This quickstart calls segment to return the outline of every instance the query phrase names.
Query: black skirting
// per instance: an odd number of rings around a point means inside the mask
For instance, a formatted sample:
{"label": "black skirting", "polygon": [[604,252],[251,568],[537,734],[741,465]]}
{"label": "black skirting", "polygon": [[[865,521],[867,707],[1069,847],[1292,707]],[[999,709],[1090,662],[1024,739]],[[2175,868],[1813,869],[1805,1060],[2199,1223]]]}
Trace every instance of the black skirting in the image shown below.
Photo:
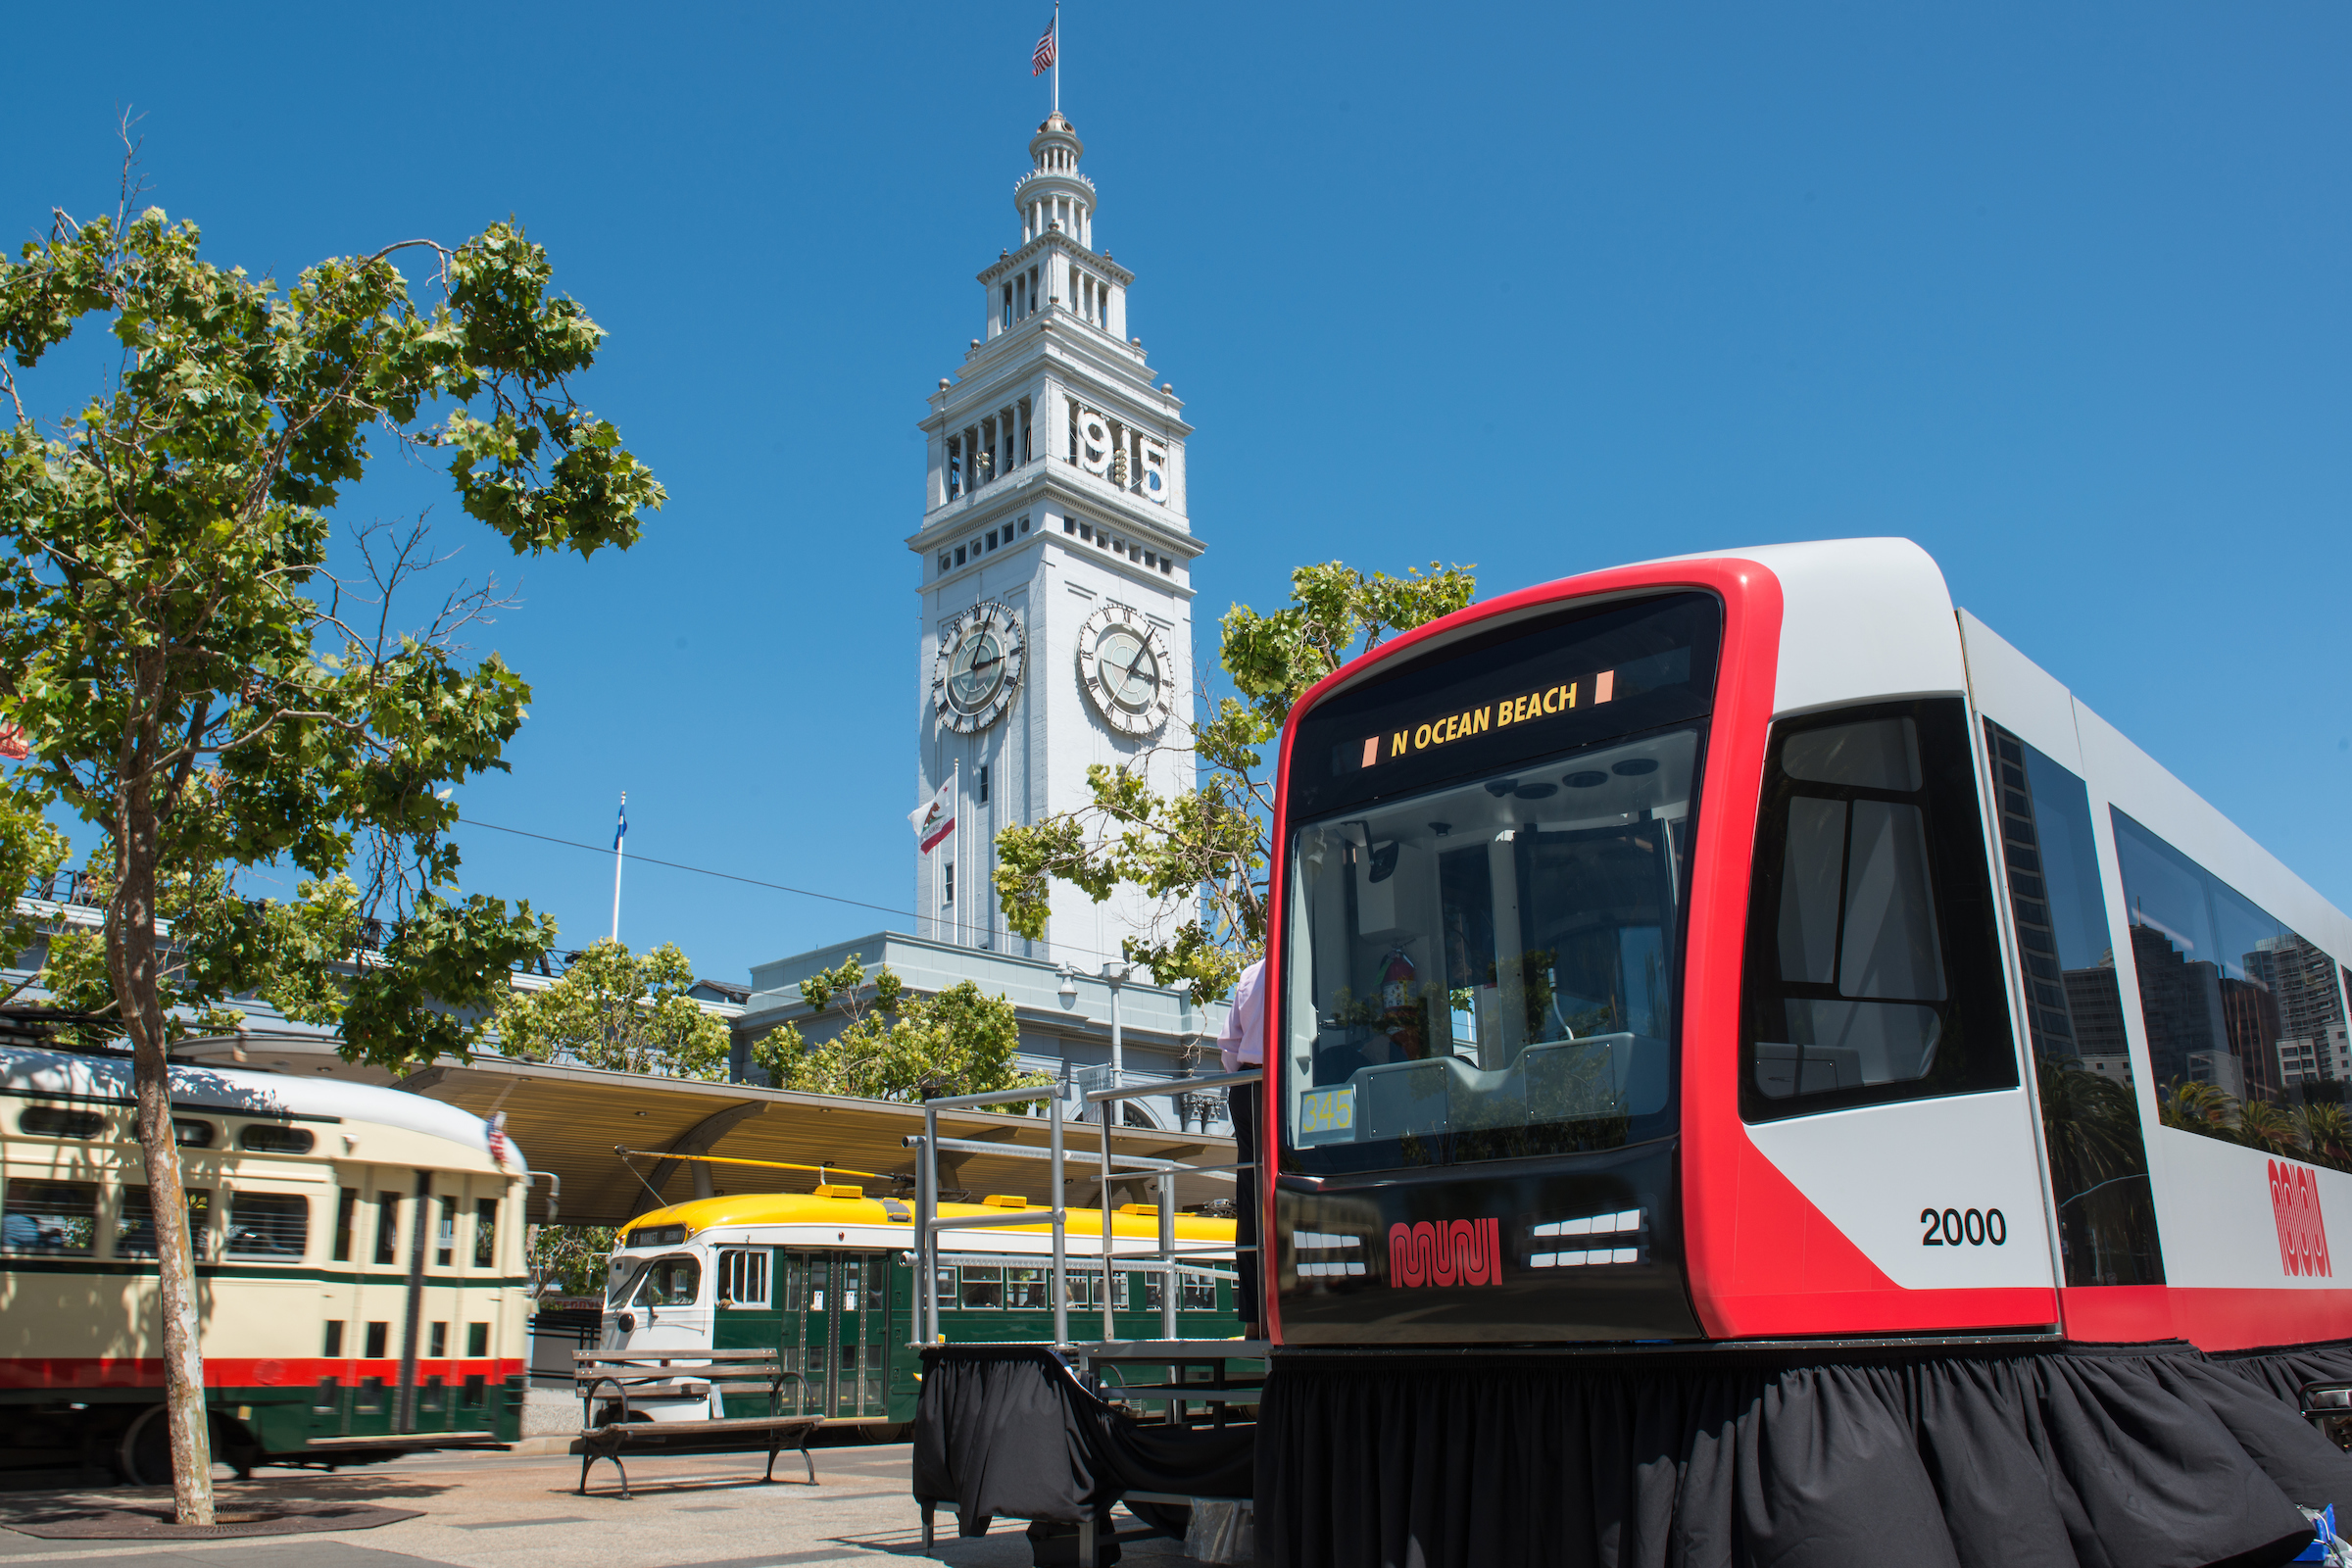
{"label": "black skirting", "polygon": [[[918,1503],[956,1503],[961,1534],[984,1534],[993,1516],[1072,1523],[1101,1512],[1126,1491],[1161,1492],[1200,1497],[1246,1497],[1251,1495],[1254,1429],[1245,1424],[1213,1429],[1140,1424],[1089,1392],[1057,1356],[1035,1347],[972,1345],[924,1348],[923,1379],[913,1431],[912,1493]],[[1133,1510],[1152,1523],[1181,1533],[1184,1515],[1143,1503]]]}
{"label": "black skirting", "polygon": [[1602,1355],[1277,1355],[1259,1409],[1255,1521],[1261,1561],[1297,1568],[2172,1568],[2286,1562],[2312,1539],[2299,1503],[2352,1517],[2352,1459],[2300,1417],[2295,1397],[2309,1381],[2352,1381],[2352,1352],[2344,1345],[2211,1358],[2184,1345],[1812,1356],[1795,1365],[1789,1352]]}

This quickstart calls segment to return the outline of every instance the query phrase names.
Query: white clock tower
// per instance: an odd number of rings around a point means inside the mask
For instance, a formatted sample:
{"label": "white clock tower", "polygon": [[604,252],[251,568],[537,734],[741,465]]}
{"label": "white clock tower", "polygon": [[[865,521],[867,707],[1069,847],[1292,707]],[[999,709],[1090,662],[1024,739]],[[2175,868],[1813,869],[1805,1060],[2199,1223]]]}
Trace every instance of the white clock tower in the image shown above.
{"label": "white clock tower", "polygon": [[1079,170],[1083,143],[1056,109],[1029,143],[1033,166],[1013,190],[1021,241],[978,274],[986,324],[954,379],[941,379],[923,423],[928,455],[923,526],[907,540],[921,565],[918,800],[954,780],[956,831],[916,858],[917,936],[1095,969],[1146,925],[1152,906],[1129,888],[1098,906],[1077,890],[1056,887],[1046,941],[1031,944],[1007,931],[993,890],[997,832],[1086,805],[1091,763],[1141,765],[1156,791],[1190,788],[1193,695],[1191,566],[1200,550],[1186,518],[1186,425],[1170,386],[1154,386],[1140,338],[1127,335],[1129,273],[1097,246],[1095,183]]}

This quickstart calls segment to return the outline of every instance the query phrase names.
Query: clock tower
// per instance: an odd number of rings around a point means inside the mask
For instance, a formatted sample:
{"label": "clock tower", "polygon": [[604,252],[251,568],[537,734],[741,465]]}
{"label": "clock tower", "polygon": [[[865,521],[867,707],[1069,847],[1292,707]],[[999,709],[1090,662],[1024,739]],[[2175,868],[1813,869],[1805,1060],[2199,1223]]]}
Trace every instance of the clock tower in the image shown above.
{"label": "clock tower", "polygon": [[1134,276],[1097,245],[1095,182],[1079,170],[1084,145],[1057,109],[1030,140],[1031,167],[1013,188],[1020,240],[978,273],[985,328],[929,400],[924,521],[907,542],[920,566],[917,801],[952,783],[956,831],[916,855],[917,936],[1094,969],[1148,924],[1153,906],[1127,887],[1100,906],[1070,887],[1055,887],[1046,940],[1032,944],[1007,931],[993,889],[996,833],[1087,805],[1090,764],[1137,765],[1161,793],[1192,786],[1192,564],[1200,552],[1186,515],[1186,424],[1170,385],[1154,385],[1141,338],[1129,335],[1128,295]]}

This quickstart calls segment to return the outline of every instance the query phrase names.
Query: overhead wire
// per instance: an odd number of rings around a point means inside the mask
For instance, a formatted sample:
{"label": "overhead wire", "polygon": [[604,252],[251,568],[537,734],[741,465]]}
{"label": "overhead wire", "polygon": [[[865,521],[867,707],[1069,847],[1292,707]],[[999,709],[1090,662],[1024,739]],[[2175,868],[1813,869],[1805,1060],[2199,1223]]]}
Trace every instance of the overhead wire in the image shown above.
{"label": "overhead wire", "polygon": [[[924,917],[915,911],[690,864],[631,854],[625,857],[647,864],[684,871],[918,920]],[[460,819],[468,825],[586,851],[602,856],[614,853],[607,847],[506,826],[461,815]],[[1058,942],[1054,945],[1063,950],[1107,958],[1118,956]]]}

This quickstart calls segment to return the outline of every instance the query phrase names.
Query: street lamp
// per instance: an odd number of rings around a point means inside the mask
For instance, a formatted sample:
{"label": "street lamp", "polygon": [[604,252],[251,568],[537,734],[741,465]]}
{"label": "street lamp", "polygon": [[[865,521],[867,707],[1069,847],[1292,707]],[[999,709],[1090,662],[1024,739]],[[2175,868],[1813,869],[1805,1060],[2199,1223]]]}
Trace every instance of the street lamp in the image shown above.
{"label": "street lamp", "polygon": [[1110,988],[1111,1001],[1110,1086],[1115,1089],[1123,1087],[1123,1046],[1120,1004],[1121,988],[1130,976],[1130,968],[1124,961],[1106,960],[1102,966],[1102,976]]}
{"label": "street lamp", "polygon": [[1074,971],[1066,961],[1059,966],[1060,982],[1056,994],[1060,1004],[1066,1009],[1073,1007],[1078,995]]}

